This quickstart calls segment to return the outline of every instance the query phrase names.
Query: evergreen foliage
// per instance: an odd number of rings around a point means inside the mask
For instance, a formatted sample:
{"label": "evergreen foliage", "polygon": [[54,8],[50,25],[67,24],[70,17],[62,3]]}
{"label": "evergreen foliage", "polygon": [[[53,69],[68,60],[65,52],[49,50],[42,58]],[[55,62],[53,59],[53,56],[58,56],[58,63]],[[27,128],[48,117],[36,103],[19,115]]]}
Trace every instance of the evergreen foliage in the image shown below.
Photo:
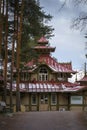
{"label": "evergreen foliage", "polygon": [[[40,7],[39,1],[33,0],[25,0],[24,3],[24,9],[22,13],[23,13],[23,21],[22,26],[22,30],[21,34],[22,32],[21,48],[21,55],[22,61],[31,59],[31,56],[35,57],[36,53],[32,51],[31,47],[36,45],[38,39],[43,35],[47,37],[48,38],[52,37],[54,35],[52,34],[54,29],[53,30],[52,26],[49,26],[48,23],[52,18],[53,17],[49,14],[46,14],[42,9],[44,8]],[[11,20],[10,18],[9,21],[9,36],[10,34],[9,42],[9,46],[10,44],[11,43],[13,39],[11,40],[12,35],[14,32],[14,19],[15,7],[16,9],[15,4],[16,0],[9,0],[9,8],[10,16],[12,16]],[[18,1],[17,14],[20,15],[21,11],[20,9],[21,1],[21,0]]]}

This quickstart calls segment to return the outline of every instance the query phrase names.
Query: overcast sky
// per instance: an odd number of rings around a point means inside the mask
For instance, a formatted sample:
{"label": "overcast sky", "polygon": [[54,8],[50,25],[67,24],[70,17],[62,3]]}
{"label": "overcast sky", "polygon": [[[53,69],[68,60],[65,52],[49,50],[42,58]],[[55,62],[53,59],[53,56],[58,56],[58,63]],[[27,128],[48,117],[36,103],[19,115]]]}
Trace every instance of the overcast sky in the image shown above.
{"label": "overcast sky", "polygon": [[56,47],[56,49],[54,53],[51,55],[53,56],[60,62],[68,62],[72,61],[73,69],[78,70],[78,69],[81,70],[84,68],[84,62],[86,62],[85,54],[86,52],[85,46],[86,40],[84,37],[85,32],[80,32],[79,30],[75,30],[70,28],[72,19],[78,15],[80,11],[83,11],[83,8],[81,6],[79,7],[72,5],[72,3],[68,2],[66,6],[59,12],[60,6],[61,8],[62,2],[65,0],[40,0],[40,4],[43,9],[47,14],[50,13],[53,17],[53,18],[49,24],[52,25],[55,30],[54,29],[54,34],[55,36],[50,39],[49,42],[51,46]]}

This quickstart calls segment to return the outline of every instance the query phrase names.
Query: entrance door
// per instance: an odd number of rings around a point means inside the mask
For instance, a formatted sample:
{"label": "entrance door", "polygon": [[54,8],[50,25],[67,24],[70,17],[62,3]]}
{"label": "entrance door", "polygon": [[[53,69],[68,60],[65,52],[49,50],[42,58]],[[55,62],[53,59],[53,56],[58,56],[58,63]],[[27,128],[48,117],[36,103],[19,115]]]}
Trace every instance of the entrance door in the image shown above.
{"label": "entrance door", "polygon": [[39,110],[42,111],[48,111],[49,110],[48,99],[48,94],[43,94],[43,92],[40,96],[40,104],[39,108],[40,106]]}

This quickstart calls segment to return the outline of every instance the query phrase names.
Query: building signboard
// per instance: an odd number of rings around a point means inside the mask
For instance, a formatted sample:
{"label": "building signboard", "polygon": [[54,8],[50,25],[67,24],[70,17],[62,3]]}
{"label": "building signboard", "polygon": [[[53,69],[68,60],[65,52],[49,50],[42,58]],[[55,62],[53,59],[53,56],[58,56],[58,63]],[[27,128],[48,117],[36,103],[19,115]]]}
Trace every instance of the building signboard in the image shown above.
{"label": "building signboard", "polygon": [[71,102],[70,100],[71,104],[82,104],[83,102],[83,97],[81,96],[71,96]]}

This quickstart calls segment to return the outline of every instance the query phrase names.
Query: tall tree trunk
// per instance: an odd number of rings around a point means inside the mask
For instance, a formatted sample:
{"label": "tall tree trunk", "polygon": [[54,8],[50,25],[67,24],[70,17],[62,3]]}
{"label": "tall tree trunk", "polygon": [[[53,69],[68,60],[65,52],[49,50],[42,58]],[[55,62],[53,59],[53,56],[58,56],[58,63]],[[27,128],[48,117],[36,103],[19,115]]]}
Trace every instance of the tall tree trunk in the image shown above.
{"label": "tall tree trunk", "polygon": [[13,97],[12,88],[13,78],[13,74],[14,62],[14,37],[13,40],[12,47],[12,51],[11,64],[11,75],[10,88],[10,111],[12,111],[13,103],[13,99],[12,101]]}
{"label": "tall tree trunk", "polygon": [[1,12],[2,8],[2,0],[0,0],[0,59],[1,57],[1,52],[2,40],[2,10]]}
{"label": "tall tree trunk", "polygon": [[17,21],[16,20],[16,7],[15,9],[16,5],[14,8],[14,26],[13,24],[14,32],[13,37],[12,48],[12,52],[11,65],[11,80],[10,84],[11,82],[10,87],[10,111],[12,111],[13,103],[13,99],[12,101],[13,97],[12,88],[13,79],[13,75],[14,63],[14,55],[15,51],[14,53],[14,48],[16,37],[16,32],[17,34],[16,30],[16,26],[15,26]]}
{"label": "tall tree trunk", "polygon": [[20,89],[19,85],[20,81],[20,52],[21,42],[22,28],[23,12],[23,7],[24,1],[22,0],[21,3],[21,8],[20,12],[17,13],[19,13],[18,16],[18,34],[17,47],[17,85],[16,90],[17,94],[16,92],[17,96],[16,94],[17,98],[16,102],[17,100],[16,105],[16,111],[20,111]]}
{"label": "tall tree trunk", "polygon": [[6,10],[6,14],[5,18],[6,16],[5,27],[5,57],[4,70],[4,100],[6,103],[6,97],[7,93],[6,95],[7,92],[6,92],[7,78],[7,70],[8,56],[8,0],[4,1],[7,2],[3,4],[6,4],[6,8],[5,6]]}

